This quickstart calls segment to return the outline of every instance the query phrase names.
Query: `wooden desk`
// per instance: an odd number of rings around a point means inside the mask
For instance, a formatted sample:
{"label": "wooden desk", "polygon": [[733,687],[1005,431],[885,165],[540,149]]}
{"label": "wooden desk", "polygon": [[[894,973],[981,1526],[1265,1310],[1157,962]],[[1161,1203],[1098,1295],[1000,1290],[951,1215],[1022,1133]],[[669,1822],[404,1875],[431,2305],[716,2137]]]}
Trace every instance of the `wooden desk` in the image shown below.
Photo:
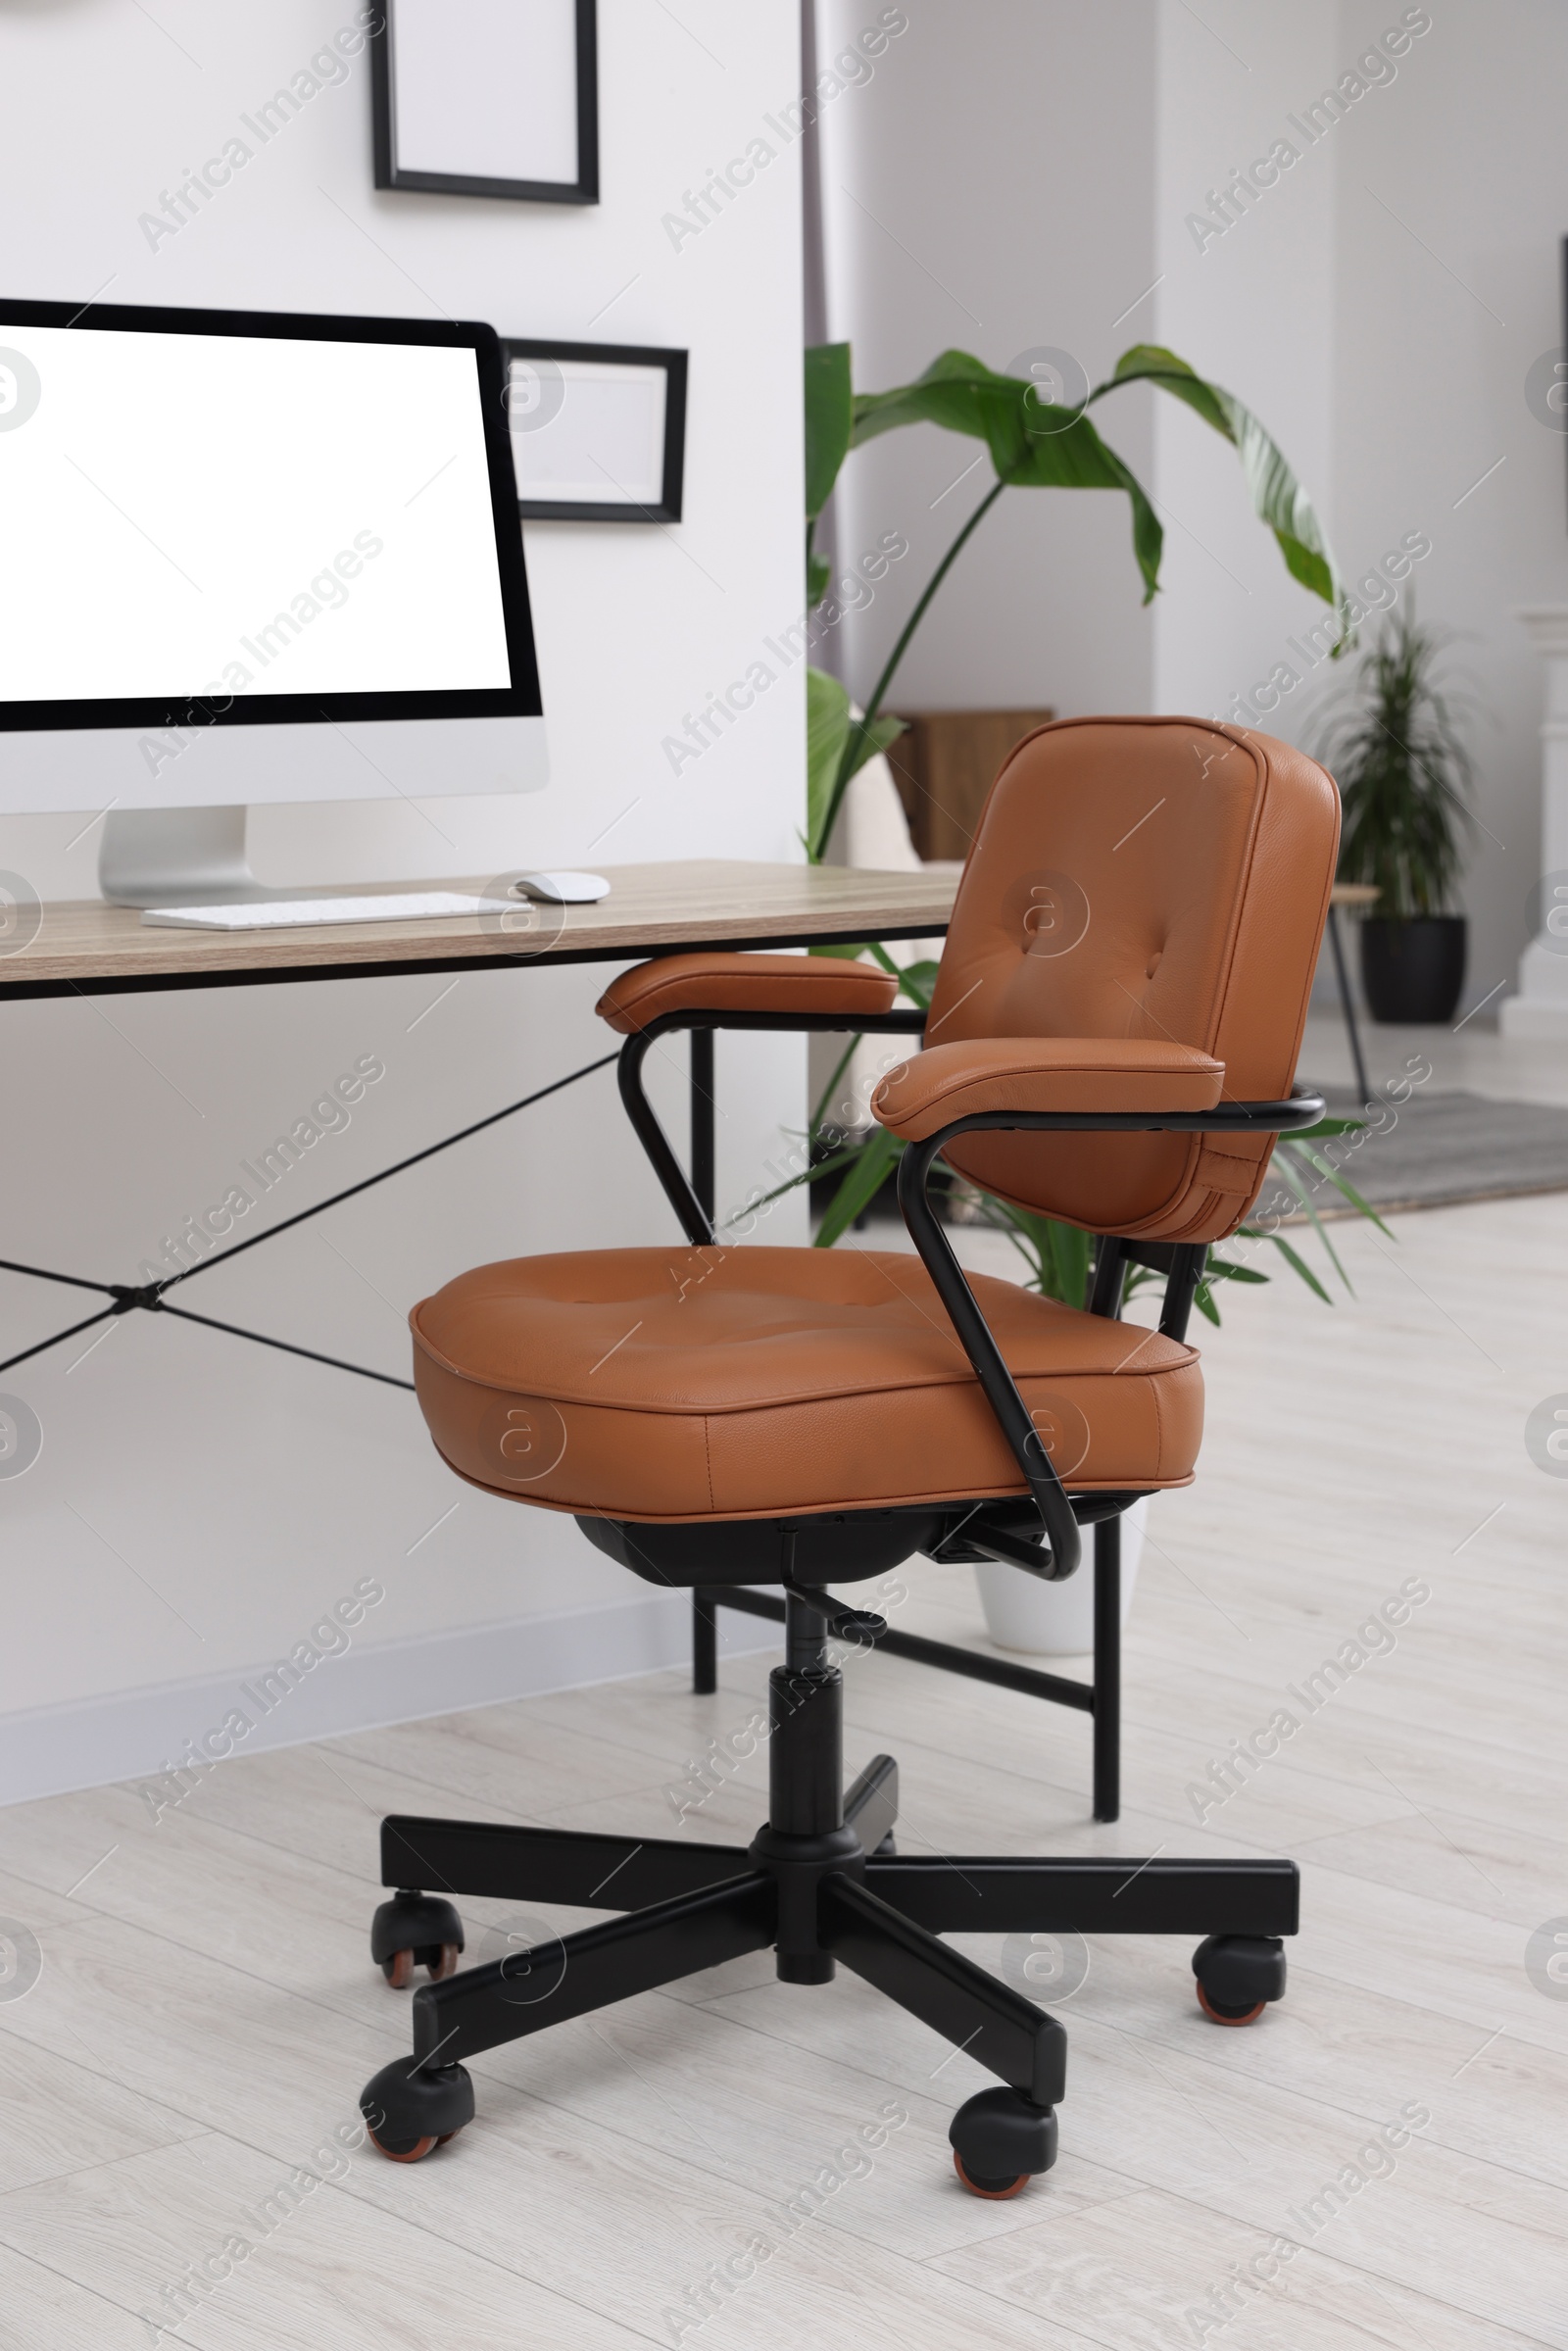
{"label": "wooden desk", "polygon": [[[45,905],[36,934],[0,960],[0,1000],[100,995],[615,960],[707,948],[766,949],[878,939],[926,938],[946,931],[956,886],[956,867],[895,872],[722,860],[688,860],[609,868],[610,894],[596,905],[552,908],[497,896],[495,915],[228,934],[143,926],[137,911],[91,901]],[[710,1215],[713,1212],[713,1067],[711,1031],[692,1034],[692,1183]],[[179,1313],[162,1295],[177,1284],[112,1285],[7,1261],[10,1270],[98,1291],[113,1301],[103,1315],[140,1309]],[[1346,1016],[1363,1098],[1367,1090],[1335,914],[1339,906],[1370,903],[1365,888],[1337,886],[1329,919]],[[349,1189],[356,1193],[573,1082],[579,1070]],[[335,1204],[340,1193],[204,1260],[194,1273]],[[91,1324],[89,1320],[0,1362],[0,1372]],[[363,1369],[270,1337],[264,1343],[355,1372]],[[456,885],[482,895],[489,885],[481,880]],[[364,885],[367,895],[393,885]]]}
{"label": "wooden desk", "polygon": [[[722,860],[687,860],[605,868],[611,893],[597,904],[555,908],[497,895],[495,915],[230,933],[143,926],[138,911],[94,901],[45,904],[37,935],[0,962],[0,999],[140,992],[314,979],[367,978],[431,970],[465,971],[536,962],[612,961],[704,948],[760,949],[932,935],[946,930],[957,872],[908,873]],[[445,887],[480,895],[496,885],[485,877],[438,883],[377,883],[331,895],[377,895],[394,889]]]}
{"label": "wooden desk", "polygon": [[[738,861],[689,860],[607,868],[609,897],[593,905],[551,908],[497,894],[495,915],[232,933],[143,926],[138,911],[92,901],[44,905],[36,935],[0,957],[0,999],[12,1001],[557,964],[612,961],[705,948],[760,949],[931,936],[947,929],[957,872],[887,872]],[[225,1246],[178,1277],[149,1285],[112,1284],[5,1259],[8,1270],[99,1293],[110,1304],[33,1347],[0,1359],[0,1373],[112,1315],[137,1309],[173,1314],[397,1387],[412,1385],[282,1340],[192,1313],[170,1297],[184,1281],[557,1092],[603,1064],[601,1059],[275,1224]],[[691,1181],[710,1217],[714,1207],[713,1037],[699,1029],[691,1042]],[[483,878],[450,885],[480,896],[495,885]],[[383,892],[398,885],[374,883],[358,895]]]}

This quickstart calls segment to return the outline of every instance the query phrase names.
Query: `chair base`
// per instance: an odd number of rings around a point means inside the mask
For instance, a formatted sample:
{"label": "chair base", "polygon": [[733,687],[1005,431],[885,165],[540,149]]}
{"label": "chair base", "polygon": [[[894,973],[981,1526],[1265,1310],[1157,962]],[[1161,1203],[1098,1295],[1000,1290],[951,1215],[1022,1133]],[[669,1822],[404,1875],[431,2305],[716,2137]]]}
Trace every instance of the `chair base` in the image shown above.
{"label": "chair base", "polygon": [[1055,2159],[1055,2111],[1064,2083],[1066,2033],[1053,2015],[942,1941],[943,1934],[1179,1934],[1204,1937],[1193,1962],[1205,2014],[1232,2024],[1284,1993],[1283,1936],[1298,1931],[1298,1876],[1292,1862],[1111,1857],[906,1857],[891,1849],[898,1809],[897,1764],[880,1754],[841,1796],[842,1683],[822,1659],[822,1616],[791,1600],[789,1662],[770,1676],[770,1819],[745,1848],[397,1815],[381,1824],[382,1882],[399,1890],[378,1912],[371,1950],[392,1983],[408,1982],[415,1956],[445,1969],[453,1938],[450,1895],[465,1893],[615,1911],[609,1921],[427,1984],[414,1995],[414,2055],[381,2069],[360,2100],[374,2142],[395,2160],[416,2160],[472,2119],[473,2093],[464,2061],[485,2050],[767,1947],[783,1982],[827,1984],[841,1963],[996,2075],[1002,2085],[967,2101],[951,2131],[959,2179],[977,2194],[1004,2196]]}
{"label": "chair base", "polygon": [[[1120,1812],[1120,1728],[1121,1592],[1119,1521],[1110,1518],[1095,1528],[1094,1671],[1088,1682],[1046,1671],[981,1650],[885,1627],[862,1636],[869,1647],[950,1673],[1027,1694],[1091,1716],[1093,1729],[1093,1808],[1096,1821],[1113,1822]],[[693,1694],[711,1694],[717,1690],[717,1610],[722,1607],[776,1621],[785,1618],[785,1603],[770,1592],[728,1585],[696,1587],[693,1592]]]}

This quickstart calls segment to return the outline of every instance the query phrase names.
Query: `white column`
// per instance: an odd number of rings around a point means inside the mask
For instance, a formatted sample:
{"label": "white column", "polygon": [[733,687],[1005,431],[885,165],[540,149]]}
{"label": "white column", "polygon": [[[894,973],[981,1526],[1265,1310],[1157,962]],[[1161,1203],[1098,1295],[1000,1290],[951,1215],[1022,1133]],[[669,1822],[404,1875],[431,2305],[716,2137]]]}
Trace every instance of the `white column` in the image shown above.
{"label": "white column", "polygon": [[[1503,1037],[1568,1042],[1568,606],[1525,608],[1516,613],[1544,659],[1547,675],[1542,734],[1543,758],[1541,869],[1544,881],[1539,930],[1521,958],[1519,994],[1502,1002],[1498,1023]],[[1555,895],[1553,883],[1561,886],[1562,896]]]}

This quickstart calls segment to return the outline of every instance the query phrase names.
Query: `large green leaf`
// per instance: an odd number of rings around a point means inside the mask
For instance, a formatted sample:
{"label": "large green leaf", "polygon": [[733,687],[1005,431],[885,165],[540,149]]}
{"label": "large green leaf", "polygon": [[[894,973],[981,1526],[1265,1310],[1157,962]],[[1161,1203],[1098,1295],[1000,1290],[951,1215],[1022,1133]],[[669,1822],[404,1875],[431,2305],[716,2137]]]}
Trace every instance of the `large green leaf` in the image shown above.
{"label": "large green leaf", "polygon": [[892,965],[898,972],[902,992],[915,1005],[924,1010],[929,1011],[941,964],[935,959],[920,959],[902,966]]}
{"label": "large green leaf", "polygon": [[1273,529],[1291,575],[1337,610],[1344,601],[1344,589],[1332,552],[1308,496],[1273,439],[1252,412],[1226,390],[1204,378],[1175,354],[1159,346],[1138,345],[1121,355],[1111,378],[1089,394],[1092,403],[1118,386],[1146,379],[1182,401],[1236,448],[1255,513]]}
{"label": "large green leaf", "polygon": [[820,831],[829,808],[850,723],[850,696],[840,681],[809,665],[807,671],[808,728],[808,783],[807,837],[808,852],[814,862],[821,857]]}
{"label": "large green leaf", "polygon": [[849,693],[840,681],[808,665],[807,673],[808,705],[808,854],[815,863],[825,853],[840,777],[846,781],[904,731],[906,721],[888,714],[868,723],[853,715]]}
{"label": "large green leaf", "polygon": [[922,421],[986,439],[989,435],[978,402],[981,385],[1004,380],[970,355],[952,348],[940,355],[914,383],[880,393],[861,393],[855,395],[852,447],[858,447],[888,430]]}
{"label": "large green leaf", "polygon": [[840,343],[808,348],[805,354],[806,515],[814,520],[826,504],[851,442],[853,408],[850,344]]}
{"label": "large green leaf", "polygon": [[1120,490],[1128,496],[1132,509],[1135,555],[1144,580],[1146,603],[1155,594],[1163,535],[1152,504],[1129,468],[1104,443],[1083,413],[1059,422],[1058,412],[1041,410],[1033,381],[998,373],[967,353],[952,349],[942,354],[914,384],[856,397],[853,445],[858,447],[884,432],[922,420],[985,440],[997,475],[1012,486]]}
{"label": "large green leaf", "polygon": [[888,1174],[903,1154],[904,1142],[880,1126],[873,1128],[865,1142],[855,1151],[854,1159],[825,1213],[812,1246],[830,1249],[879,1191]]}
{"label": "large green leaf", "polygon": [[[1277,1147],[1270,1164],[1270,1172],[1278,1175],[1295,1194],[1347,1291],[1353,1296],[1353,1289],[1313,1201],[1296,1156],[1292,1154],[1282,1141]],[[1303,1271],[1300,1259],[1279,1234],[1269,1236],[1304,1280],[1311,1278]],[[1328,1293],[1322,1292],[1326,1301]]]}
{"label": "large green leaf", "polygon": [[[1292,1246],[1279,1235],[1275,1234],[1269,1237],[1291,1266],[1323,1302],[1332,1304],[1332,1300],[1325,1287]],[[1347,1280],[1346,1287],[1350,1289]]]}
{"label": "large green leaf", "polygon": [[847,738],[850,753],[848,776],[852,777],[873,758],[885,752],[891,743],[906,730],[907,721],[891,714],[885,714],[871,720],[858,717],[852,718]]}
{"label": "large green leaf", "polygon": [[1321,1176],[1333,1184],[1360,1214],[1372,1221],[1391,1241],[1396,1237],[1359,1191],[1326,1156],[1301,1146],[1294,1137],[1288,1144],[1283,1138],[1278,1148],[1281,1151],[1294,1151],[1297,1156],[1308,1160]]}

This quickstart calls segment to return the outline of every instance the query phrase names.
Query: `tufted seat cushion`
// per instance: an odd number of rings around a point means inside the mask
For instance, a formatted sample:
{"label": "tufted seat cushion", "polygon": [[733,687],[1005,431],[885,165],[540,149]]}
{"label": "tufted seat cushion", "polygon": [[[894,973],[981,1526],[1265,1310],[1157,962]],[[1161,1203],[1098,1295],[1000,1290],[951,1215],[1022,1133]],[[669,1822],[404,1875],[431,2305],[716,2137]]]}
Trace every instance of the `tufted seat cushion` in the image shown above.
{"label": "tufted seat cushion", "polygon": [[[749,1518],[1023,1494],[1025,1485],[922,1264],[904,1252],[719,1248],[617,1249],[534,1256],[465,1272],[412,1312],[417,1398],[442,1455],[460,1474],[488,1490],[558,1509],[648,1522]],[[1201,1435],[1201,1382],[1196,1350],[1157,1334],[1064,1307],[1007,1282],[973,1274],[971,1285],[1064,1483],[1073,1491],[1166,1487],[1189,1483]]]}

